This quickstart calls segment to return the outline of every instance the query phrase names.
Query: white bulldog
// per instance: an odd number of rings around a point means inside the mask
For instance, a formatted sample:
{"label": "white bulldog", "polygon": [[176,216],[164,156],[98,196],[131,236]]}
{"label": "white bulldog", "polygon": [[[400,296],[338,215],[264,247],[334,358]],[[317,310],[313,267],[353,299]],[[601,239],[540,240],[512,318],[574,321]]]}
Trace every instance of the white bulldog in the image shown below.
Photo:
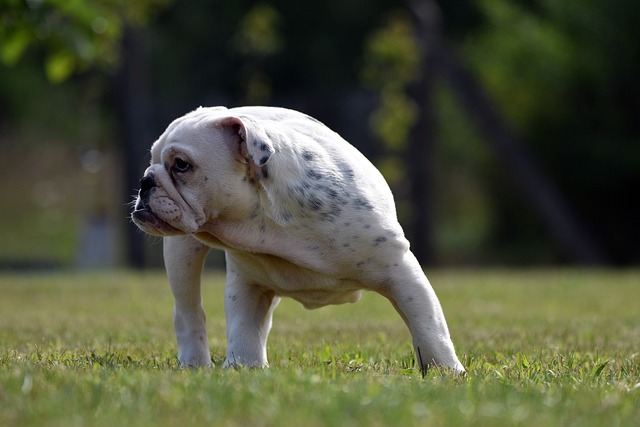
{"label": "white bulldog", "polygon": [[198,108],[174,121],[153,145],[151,164],[145,172],[132,216],[133,221],[146,233],[164,237],[164,259],[171,288],[175,299],[174,324],[178,347],[178,358],[182,366],[211,366],[204,311],[201,303],[200,280],[205,258],[211,247],[225,250],[227,271],[224,295],[228,342],[224,366],[268,367],[266,346],[274,309],[282,296],[294,298],[308,308],[358,301],[363,289],[372,290],[389,299],[409,327],[418,360],[422,368],[438,365],[465,372],[455,352],[441,306],[433,289],[413,254],[397,220],[393,196],[382,175],[359,151],[320,122],[300,112],[274,107]]}

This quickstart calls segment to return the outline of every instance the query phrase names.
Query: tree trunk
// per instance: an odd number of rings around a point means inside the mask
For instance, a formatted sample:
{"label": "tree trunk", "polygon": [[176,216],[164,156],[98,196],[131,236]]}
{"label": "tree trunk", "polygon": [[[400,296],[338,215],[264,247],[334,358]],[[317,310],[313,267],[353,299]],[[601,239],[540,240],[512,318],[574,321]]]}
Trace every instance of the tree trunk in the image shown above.
{"label": "tree trunk", "polygon": [[437,55],[440,41],[440,14],[436,7],[429,3],[414,3],[412,7],[416,36],[420,49],[420,78],[409,89],[409,94],[416,103],[418,110],[418,120],[411,132],[409,146],[406,159],[409,170],[410,195],[413,206],[410,228],[413,252],[418,260],[422,265],[431,265],[435,263],[434,232],[435,223],[434,206],[434,179],[435,173],[434,152],[437,128],[433,110],[433,97]]}
{"label": "tree trunk", "polygon": [[[151,89],[149,85],[150,77],[146,44],[143,36],[140,31],[127,28],[125,34],[121,62],[121,68],[116,77],[116,88],[115,101],[121,135],[124,170],[124,180],[123,199],[129,216],[131,207],[129,203],[139,187],[139,181],[148,161],[148,150],[151,139],[149,130]],[[126,262],[130,267],[141,268],[145,266],[145,250],[144,235],[130,220],[126,229],[125,243],[126,247]]]}

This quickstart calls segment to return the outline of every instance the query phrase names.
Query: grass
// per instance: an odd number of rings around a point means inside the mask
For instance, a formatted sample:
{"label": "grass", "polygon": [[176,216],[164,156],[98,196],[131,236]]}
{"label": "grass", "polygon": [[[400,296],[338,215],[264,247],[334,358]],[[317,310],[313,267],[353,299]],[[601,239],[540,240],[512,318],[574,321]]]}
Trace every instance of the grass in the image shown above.
{"label": "grass", "polygon": [[269,348],[270,368],[266,370],[221,370],[225,346],[221,274],[209,273],[205,279],[204,293],[212,355],[217,367],[211,370],[180,370],[177,366],[171,316],[172,299],[163,274],[112,272],[100,274],[0,275],[0,426],[142,426],[211,425],[294,426],[357,425],[590,426],[640,425],[640,311],[640,271],[592,270],[457,271],[445,270],[428,274],[443,304],[457,349],[469,374],[462,378],[434,368],[423,378],[414,365],[409,333],[387,300],[368,292],[359,304],[308,311],[288,299],[277,308]]}

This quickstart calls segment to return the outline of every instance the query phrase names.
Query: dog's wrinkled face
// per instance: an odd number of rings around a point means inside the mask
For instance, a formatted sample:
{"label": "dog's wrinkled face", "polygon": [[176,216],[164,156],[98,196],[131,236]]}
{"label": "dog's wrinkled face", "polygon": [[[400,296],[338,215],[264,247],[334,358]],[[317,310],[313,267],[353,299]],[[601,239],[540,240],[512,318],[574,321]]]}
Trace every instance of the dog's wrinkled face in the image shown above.
{"label": "dog's wrinkled face", "polygon": [[247,149],[246,139],[247,131],[242,121],[238,118],[221,115],[217,109],[199,109],[174,121],[153,145],[151,149],[151,164],[144,173],[132,217],[134,223],[142,230],[153,235],[165,236],[196,233],[201,230],[208,222],[242,207],[242,184],[249,171],[255,168],[252,157]]}

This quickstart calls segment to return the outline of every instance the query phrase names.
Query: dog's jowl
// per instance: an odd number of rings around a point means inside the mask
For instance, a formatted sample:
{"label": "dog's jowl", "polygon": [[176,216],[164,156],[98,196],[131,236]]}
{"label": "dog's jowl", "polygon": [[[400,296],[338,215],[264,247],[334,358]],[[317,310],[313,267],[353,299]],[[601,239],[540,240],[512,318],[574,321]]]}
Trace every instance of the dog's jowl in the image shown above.
{"label": "dog's jowl", "polygon": [[201,303],[200,278],[205,257],[211,248],[225,250],[227,271],[224,295],[228,342],[225,366],[267,367],[267,339],[271,326],[272,314],[281,297],[292,297],[309,308],[358,301],[363,289],[375,291],[389,299],[406,323],[411,333],[417,358],[424,368],[438,364],[461,372],[465,370],[458,360],[438,298],[412,252],[397,219],[393,197],[383,177],[363,155],[336,133],[309,116],[287,109],[266,107],[212,108],[198,109],[174,121],[151,147],[151,164],[145,172],[132,216],[134,222],[145,232],[163,237],[165,266],[175,300],[174,324],[178,345],[178,358],[182,366],[211,366],[204,311]]}

